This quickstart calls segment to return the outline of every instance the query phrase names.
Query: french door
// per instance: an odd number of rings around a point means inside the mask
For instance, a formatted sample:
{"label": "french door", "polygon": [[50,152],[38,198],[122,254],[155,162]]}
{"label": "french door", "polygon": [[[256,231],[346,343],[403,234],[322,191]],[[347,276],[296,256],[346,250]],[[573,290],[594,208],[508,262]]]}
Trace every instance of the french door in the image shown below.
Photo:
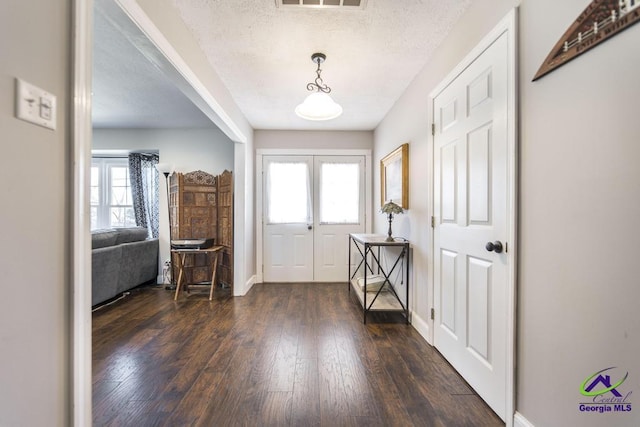
{"label": "french door", "polygon": [[364,156],[263,156],[263,281],[268,282],[333,282],[346,280],[347,274],[348,251],[347,237],[349,233],[365,231],[365,168]]}

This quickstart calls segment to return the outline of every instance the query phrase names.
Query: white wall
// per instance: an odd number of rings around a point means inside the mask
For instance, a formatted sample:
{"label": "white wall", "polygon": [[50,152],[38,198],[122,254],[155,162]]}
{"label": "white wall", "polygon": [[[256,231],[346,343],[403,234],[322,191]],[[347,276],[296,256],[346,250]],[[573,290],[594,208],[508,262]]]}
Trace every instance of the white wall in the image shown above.
{"label": "white wall", "polygon": [[371,150],[373,147],[373,132],[369,131],[319,131],[255,130],[255,149],[367,149]]}
{"label": "white wall", "polygon": [[[161,163],[167,163],[173,165],[176,172],[184,173],[199,170],[215,175],[221,174],[224,170],[234,171],[234,143],[216,127],[212,129],[93,129],[93,149],[110,150],[158,150]],[[160,175],[160,202],[159,220],[160,236],[159,240],[160,248],[159,274],[160,275],[164,261],[169,259],[169,232],[165,177]]]}
{"label": "white wall", "polygon": [[[69,196],[71,165],[68,160],[69,146],[69,98],[71,1],[8,0],[0,2],[0,101],[0,180],[4,183],[0,188],[0,243],[0,281],[4,296],[0,301],[0,426],[68,426],[70,417],[70,328],[71,298],[69,262],[70,245]],[[19,77],[52,93],[57,96],[57,130],[52,131],[14,118],[14,77]]]}
{"label": "white wall", "polygon": [[[530,81],[554,44],[589,2],[578,0],[558,3],[551,0],[522,2],[521,70],[521,156],[519,346],[519,409],[536,425],[637,426],[639,421],[640,359],[640,316],[638,312],[640,289],[637,271],[633,268],[639,256],[640,229],[633,226],[640,216],[640,176],[637,114],[640,91],[638,80],[640,24],[628,29],[534,83]],[[610,415],[578,414],[576,388],[592,373],[611,366],[617,366],[629,372],[630,378],[620,390],[634,391],[634,413]],[[548,10],[554,11],[550,20]]]}
{"label": "white wall", "polygon": [[[571,0],[560,2],[549,0],[476,0],[375,132],[374,163],[402,142],[410,142],[410,211],[394,220],[394,228],[409,235],[414,249],[415,313],[425,320],[432,303],[429,278],[429,202],[431,195],[430,171],[425,168],[431,157],[428,95],[445,76],[512,7],[520,3],[520,196],[517,356],[517,410],[534,426],[637,426],[638,410],[625,414],[580,414],[577,404],[585,399],[578,392],[581,382],[596,371],[615,365],[630,373],[622,389],[637,392],[640,388],[640,317],[637,309],[640,293],[636,271],[632,267],[639,254],[640,231],[632,226],[640,216],[640,180],[638,132],[635,119],[640,91],[636,73],[640,66],[637,41],[640,36],[640,25],[634,26],[534,83],[531,79],[557,40],[591,1]],[[376,216],[375,231],[384,232],[386,223]],[[374,173],[374,193],[380,190],[378,174]]]}

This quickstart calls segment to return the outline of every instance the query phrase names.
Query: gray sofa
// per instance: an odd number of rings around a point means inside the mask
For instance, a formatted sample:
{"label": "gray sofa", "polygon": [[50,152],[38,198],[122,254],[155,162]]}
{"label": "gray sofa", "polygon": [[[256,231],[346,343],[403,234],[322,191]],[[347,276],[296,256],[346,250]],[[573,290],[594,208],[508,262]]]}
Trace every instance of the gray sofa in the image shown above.
{"label": "gray sofa", "polygon": [[150,282],[155,283],[158,272],[158,239],[147,239],[147,229],[143,227],[131,227],[92,231],[92,306],[102,303],[136,286]]}

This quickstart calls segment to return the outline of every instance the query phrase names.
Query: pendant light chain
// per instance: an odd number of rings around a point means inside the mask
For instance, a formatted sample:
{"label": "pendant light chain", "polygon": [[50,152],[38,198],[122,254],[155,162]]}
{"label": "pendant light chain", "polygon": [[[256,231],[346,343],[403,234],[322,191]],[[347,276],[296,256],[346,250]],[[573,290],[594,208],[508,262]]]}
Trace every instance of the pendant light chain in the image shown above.
{"label": "pendant light chain", "polygon": [[321,73],[322,71],[320,67],[321,62],[323,62],[323,59],[319,57],[311,57],[317,64],[317,68],[316,72],[317,76],[314,82],[310,82],[307,86],[307,90],[312,91],[316,90],[325,93],[330,93],[332,89],[325,84],[324,83],[321,77]]}

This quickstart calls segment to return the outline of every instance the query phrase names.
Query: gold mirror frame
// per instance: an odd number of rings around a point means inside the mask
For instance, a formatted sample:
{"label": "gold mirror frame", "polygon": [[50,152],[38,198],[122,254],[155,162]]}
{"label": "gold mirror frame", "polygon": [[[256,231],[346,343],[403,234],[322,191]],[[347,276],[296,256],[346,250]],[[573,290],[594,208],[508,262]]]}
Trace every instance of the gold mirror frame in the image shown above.
{"label": "gold mirror frame", "polygon": [[380,163],[381,183],[381,206],[391,200],[405,209],[409,209],[409,194],[408,190],[409,182],[409,144],[405,143],[381,159]]}

